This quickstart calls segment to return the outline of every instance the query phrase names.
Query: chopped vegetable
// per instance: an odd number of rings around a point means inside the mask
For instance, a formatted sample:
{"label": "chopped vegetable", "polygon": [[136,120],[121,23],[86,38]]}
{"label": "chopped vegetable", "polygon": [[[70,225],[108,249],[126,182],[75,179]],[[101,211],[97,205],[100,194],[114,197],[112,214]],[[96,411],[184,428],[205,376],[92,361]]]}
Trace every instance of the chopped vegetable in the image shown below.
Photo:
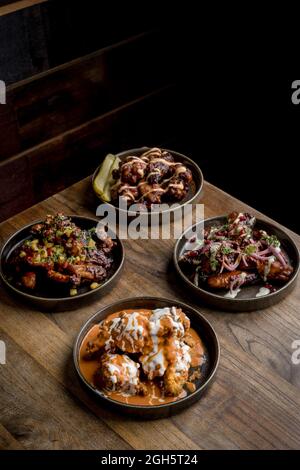
{"label": "chopped vegetable", "polygon": [[93,282],[90,286],[91,289],[93,290],[100,286],[100,284],[96,282]]}

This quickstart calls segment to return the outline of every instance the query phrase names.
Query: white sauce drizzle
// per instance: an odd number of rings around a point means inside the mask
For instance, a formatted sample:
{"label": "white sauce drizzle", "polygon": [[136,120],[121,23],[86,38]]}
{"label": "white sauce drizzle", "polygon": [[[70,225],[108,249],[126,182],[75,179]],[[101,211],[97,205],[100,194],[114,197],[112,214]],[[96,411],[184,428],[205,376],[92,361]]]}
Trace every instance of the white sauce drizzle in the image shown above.
{"label": "white sauce drizzle", "polygon": [[189,240],[185,243],[184,248],[184,252],[187,251],[195,251],[203,247],[204,243],[204,240],[200,240],[197,238],[196,237],[195,241],[191,242],[191,240]]}
{"label": "white sauce drizzle", "polygon": [[238,288],[231,291],[228,291],[224,296],[224,298],[228,298],[232,299],[236,298],[236,297],[241,290],[242,289]]}
{"label": "white sauce drizzle", "polygon": [[261,287],[258,292],[257,291],[256,297],[261,297],[267,295],[271,292],[269,288],[263,287]]}
{"label": "white sauce drizzle", "polygon": [[276,259],[275,256],[270,256],[267,261],[264,268],[264,281],[267,281],[267,278],[270,272],[272,264],[273,264]]}

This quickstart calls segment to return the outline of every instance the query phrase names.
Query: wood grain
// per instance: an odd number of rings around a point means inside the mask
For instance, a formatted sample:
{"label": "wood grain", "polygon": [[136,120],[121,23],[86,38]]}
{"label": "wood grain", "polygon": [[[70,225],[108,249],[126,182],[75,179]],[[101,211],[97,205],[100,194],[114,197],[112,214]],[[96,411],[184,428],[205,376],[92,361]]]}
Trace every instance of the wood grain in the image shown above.
{"label": "wood grain", "polygon": [[[8,360],[0,374],[1,410],[0,444],[5,448],[48,449],[84,448],[123,449],[297,449],[300,441],[300,367],[293,366],[291,359],[293,340],[300,338],[300,320],[298,310],[300,294],[298,285],[290,296],[275,306],[263,311],[235,314],[212,310],[191,298],[175,275],[170,261],[175,240],[125,241],[126,257],[124,272],[119,282],[105,297],[97,299],[93,304],[70,312],[43,314],[17,302],[1,288],[0,315],[1,330],[0,337],[7,342]],[[221,362],[215,383],[203,398],[190,408],[171,418],[157,421],[139,421],[112,413],[95,402],[80,385],[72,367],[71,350],[80,326],[99,308],[120,298],[141,295],[157,295],[185,301],[197,307],[210,321],[216,330],[221,344]],[[95,215],[95,203],[91,192],[88,178],[0,224],[0,243],[21,226],[50,212],[62,210],[70,214]],[[249,210],[257,215],[262,215],[206,182],[201,201],[205,203],[205,217],[224,214],[234,209]],[[300,237],[289,232],[299,247]]]}
{"label": "wood grain", "polygon": [[170,109],[175,101],[176,93],[175,87],[167,86],[140,97],[99,116],[14,156],[0,162],[0,184],[4,189],[0,194],[0,221],[51,195],[85,176],[98,166],[108,151],[116,152],[121,148],[131,148],[136,145],[142,145],[146,142],[150,145],[155,140],[160,142],[164,137],[175,130],[177,125],[175,113],[166,121],[163,113],[156,114],[158,107]]}
{"label": "wood grain", "polygon": [[[54,68],[8,87],[7,92],[7,101],[10,111],[0,116],[0,127],[6,127],[6,123],[15,122],[15,128],[18,135],[18,145],[22,151],[28,149],[80,125],[85,122],[102,115],[120,106],[166,85],[173,81],[172,65],[169,42],[162,41],[162,35],[158,33],[147,33],[138,35]],[[5,139],[0,144],[0,160],[15,154],[9,152]],[[159,73],[153,73],[149,71],[149,64],[155,55],[155,66]]]}
{"label": "wood grain", "polygon": [[1,6],[0,7],[0,17],[5,15],[10,14],[23,9],[26,8],[46,2],[47,0],[18,0],[20,1],[15,1],[7,2],[8,4]]}

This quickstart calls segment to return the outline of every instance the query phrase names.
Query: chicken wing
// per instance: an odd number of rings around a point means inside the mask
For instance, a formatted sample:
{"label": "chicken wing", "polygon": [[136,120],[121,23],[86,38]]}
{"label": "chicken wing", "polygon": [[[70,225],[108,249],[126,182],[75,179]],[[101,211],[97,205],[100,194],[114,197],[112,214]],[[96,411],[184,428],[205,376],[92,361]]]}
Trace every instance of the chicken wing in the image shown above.
{"label": "chicken wing", "polygon": [[188,375],[191,362],[190,349],[188,345],[181,341],[175,340],[174,343],[174,360],[170,360],[168,366],[164,375],[164,382],[165,394],[168,396],[178,396],[182,391],[184,385],[188,379]]}
{"label": "chicken wing", "polygon": [[126,355],[114,354],[108,353],[101,356],[100,367],[95,376],[95,383],[102,389],[109,391],[115,391],[125,393],[132,395],[142,394],[146,394],[146,387],[140,382],[139,373],[140,364],[136,363]]}
{"label": "chicken wing", "polygon": [[117,347],[121,350],[127,353],[141,353],[149,343],[149,316],[136,312],[128,313],[124,312],[111,328],[111,335]]}
{"label": "chicken wing", "polygon": [[237,271],[227,272],[220,274],[210,276],[207,280],[209,287],[216,289],[229,289],[232,282],[236,281],[240,281],[240,285],[245,285],[250,284],[254,282],[258,279],[258,275],[254,272],[248,272],[236,270]]}
{"label": "chicken wing", "polygon": [[21,278],[21,282],[23,286],[27,289],[33,290],[36,286],[36,273],[34,272],[26,272]]}
{"label": "chicken wing", "polygon": [[259,273],[264,280],[282,282],[287,282],[290,278],[293,272],[293,268],[288,262],[285,266],[277,260],[275,260],[271,263],[268,261],[257,261],[257,268]]}

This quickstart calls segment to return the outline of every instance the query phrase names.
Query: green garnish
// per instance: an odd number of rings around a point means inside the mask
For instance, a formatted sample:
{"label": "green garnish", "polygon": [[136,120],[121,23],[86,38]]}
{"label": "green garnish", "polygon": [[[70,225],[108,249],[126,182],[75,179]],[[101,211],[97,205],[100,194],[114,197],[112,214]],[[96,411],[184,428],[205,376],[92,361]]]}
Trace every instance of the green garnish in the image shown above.
{"label": "green garnish", "polygon": [[219,262],[214,258],[212,259],[210,259],[210,264],[212,271],[216,271],[219,264]]}
{"label": "green garnish", "polygon": [[269,246],[280,247],[280,242],[276,236],[277,235],[270,235],[270,236],[266,234],[262,236],[262,239],[266,241],[266,242]]}
{"label": "green garnish", "polygon": [[225,255],[232,253],[234,251],[229,247],[223,246],[221,249],[221,253]]}
{"label": "green garnish", "polygon": [[257,249],[256,245],[249,245],[245,247],[244,252],[246,255],[250,256],[256,252],[257,250]]}

